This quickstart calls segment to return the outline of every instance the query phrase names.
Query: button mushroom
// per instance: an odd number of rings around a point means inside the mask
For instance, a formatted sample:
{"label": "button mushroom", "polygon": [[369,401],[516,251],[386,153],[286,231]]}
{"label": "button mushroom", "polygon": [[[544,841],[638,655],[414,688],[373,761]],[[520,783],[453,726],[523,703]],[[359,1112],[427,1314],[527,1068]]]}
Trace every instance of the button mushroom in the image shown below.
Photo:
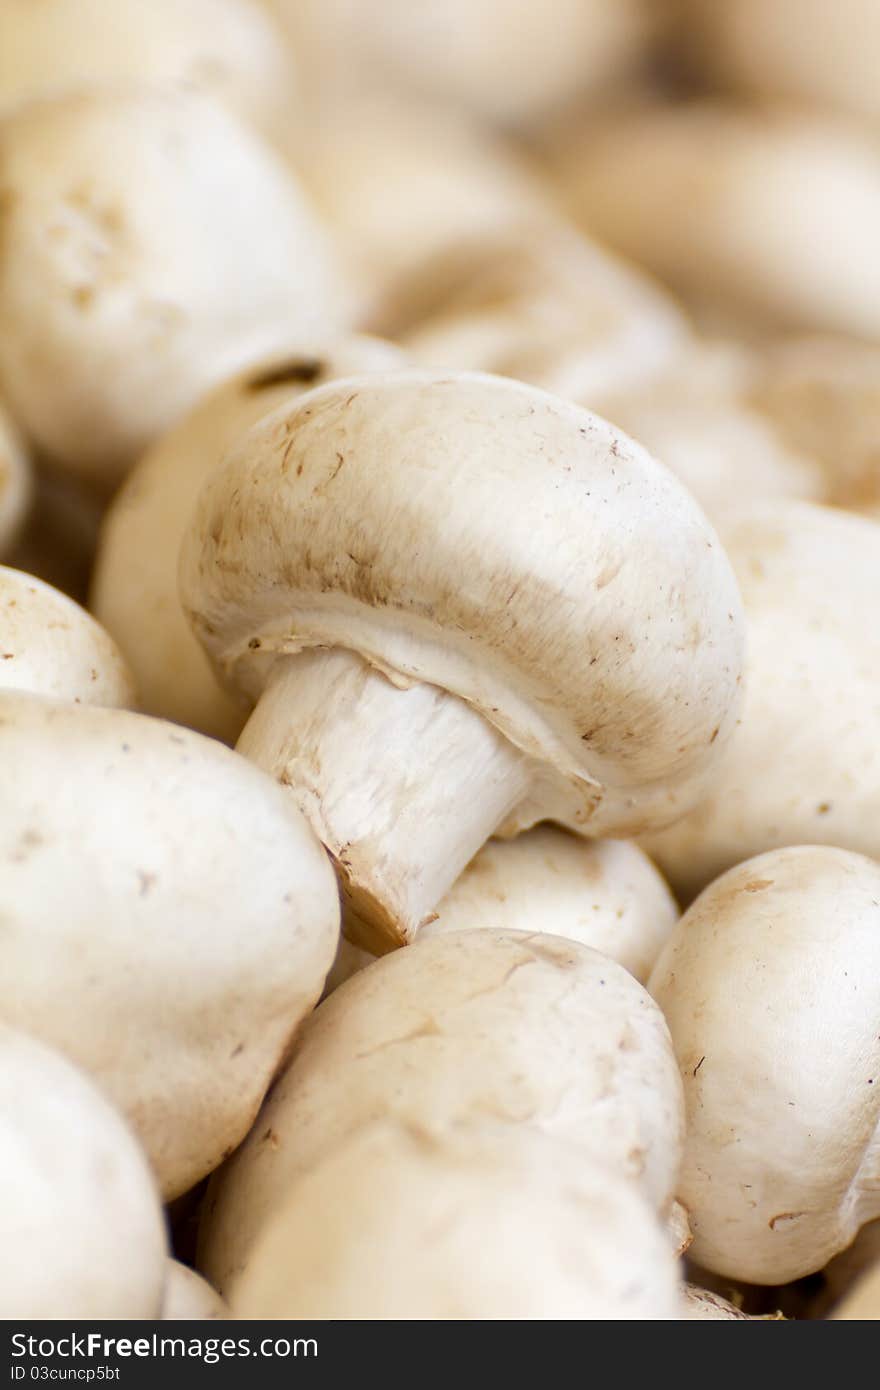
{"label": "button mushroom", "polygon": [[0,557],[6,557],[25,516],[31,497],[31,481],[30,468],[19,438],[2,406],[0,406]]}
{"label": "button mushroom", "polygon": [[380,950],[411,938],[491,833],[553,818],[591,835],[628,834],[669,817],[672,793],[692,801],[735,720],[742,640],[739,596],[723,551],[696,505],[665,470],[603,420],[531,387],[488,376],[408,371],[356,378],[319,389],[252,429],[202,491],[181,551],[182,598],[197,633],[224,678],[259,701],[237,747],[287,785],[337,863],[358,944]]}
{"label": "button mushroom", "polygon": [[651,1210],[625,1180],[584,1160],[583,1154],[559,1141],[526,1133],[440,1136],[386,1121],[347,1136],[282,1197],[248,1263],[233,1283],[230,1299],[238,1318],[422,1320],[541,1319],[677,1319],[680,1294],[674,1261]]}
{"label": "button mushroom", "polygon": [[[628,842],[608,840],[585,842],[553,826],[540,826],[509,841],[489,840],[438,905],[436,920],[422,928],[421,937],[462,930],[517,930],[532,935],[544,932],[578,941],[619,962],[643,983],[678,917],[678,909],[661,875],[638,847]],[[343,938],[325,989],[328,993],[374,958]]]}
{"label": "button mushroom", "polygon": [[650,997],[623,968],[578,943],[546,935],[475,931],[423,939],[372,964],[327,998],[300,1033],[291,1062],[275,1087],[248,1139],[211,1185],[200,1241],[200,1266],[223,1293],[296,1177],[312,1169],[324,1153],[377,1115],[390,1116],[437,1135],[501,1125],[514,1141],[520,1128],[539,1130],[570,1142],[640,1188],[661,1215],[669,1211],[678,1175],[682,1133],[681,1088],[664,1021]]}
{"label": "button mushroom", "polygon": [[181,610],[177,585],[177,560],[181,537],[202,485],[237,436],[263,416],[317,384],[357,371],[388,369],[402,357],[391,345],[366,337],[352,337],[318,353],[292,348],[255,364],[208,395],[140,460],[111,504],[103,524],[93,573],[90,606],[126,653],[136,677],[144,709],[234,743],[247,717],[247,707],[221,689]]}
{"label": "button mushroom", "polygon": [[123,707],[136,703],[133,679],[115,643],[93,618],[68,597],[33,576],[0,565],[0,690],[16,689],[72,702]]}
{"label": "button mushroom", "polygon": [[168,1260],[164,1296],[161,1312],[161,1321],[219,1320],[228,1318],[229,1312],[225,1303],[204,1279],[193,1270],[176,1260]]}
{"label": "button mushroom", "polygon": [[166,1239],[162,1209],[144,1156],[122,1120],[84,1075],[50,1049],[0,1022],[0,1172],[0,1222],[4,1251],[0,1281],[0,1317],[10,1321],[156,1318],[161,1302],[166,1266]]}
{"label": "button mushroom", "polygon": [[258,770],[215,742],[146,716],[4,692],[0,698],[0,956],[0,1018],[45,1040],[82,1065],[128,1118],[150,1157],[166,1198],[185,1191],[215,1166],[244,1136],[298,1024],[318,998],[338,940],[338,893],[327,859],[288,797]]}
{"label": "button mushroom", "polygon": [[843,850],[812,845],[771,851],[734,868],[706,889],[680,921],[651,974],[650,989],[667,1019],[683,1079],[687,1109],[687,1139],[678,1196],[687,1209],[694,1238],[689,1254],[706,1269],[739,1280],[775,1286],[817,1271],[853,1240],[860,1226],[880,1212],[880,864]]}
{"label": "button mushroom", "polygon": [[204,96],[180,91],[106,91],[102,89],[22,105],[0,123],[0,386],[21,427],[58,466],[111,487],[142,450],[212,385],[297,335],[332,334],[343,312],[324,235],[284,167],[257,138]]}
{"label": "button mushroom", "polygon": [[753,1320],[721,1295],[688,1283],[683,1290],[683,1308],[681,1316],[686,1320]]}
{"label": "button mushroom", "polygon": [[880,525],[863,518],[804,503],[777,501],[743,508],[723,528],[723,541],[742,589],[748,624],[746,695],[740,724],[712,774],[705,799],[676,824],[643,842],[684,902],[724,870],[751,855],[785,844],[829,843],[880,858],[880,630],[874,618],[880,585]]}

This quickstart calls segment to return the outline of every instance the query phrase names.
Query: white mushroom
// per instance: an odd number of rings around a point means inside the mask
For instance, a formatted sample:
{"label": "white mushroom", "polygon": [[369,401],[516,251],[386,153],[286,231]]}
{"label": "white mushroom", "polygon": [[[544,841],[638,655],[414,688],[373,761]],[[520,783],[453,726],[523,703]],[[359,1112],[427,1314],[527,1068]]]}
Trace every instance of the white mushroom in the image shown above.
{"label": "white mushroom", "polygon": [[30,467],[19,437],[1,404],[0,406],[0,557],[6,558],[13,541],[24,520],[31,497],[32,487]]}
{"label": "white mushroom", "polygon": [[729,1301],[718,1294],[688,1283],[683,1290],[683,1307],[681,1317],[686,1320],[753,1320]]}
{"label": "white mushroom", "polygon": [[766,322],[880,339],[880,263],[875,253],[880,234],[880,154],[873,139],[829,118],[782,110],[743,109],[710,103],[651,106],[568,135],[559,156],[560,176],[570,206],[586,230],[642,264],[690,298],[733,307]]}
{"label": "white mushroom", "polygon": [[525,1132],[437,1135],[385,1121],[343,1138],[311,1172],[292,1184],[281,1197],[245,1269],[231,1284],[230,1302],[238,1318],[422,1320],[528,1319],[573,1320],[676,1319],[680,1295],[675,1263],[651,1210],[625,1180],[585,1161],[582,1153],[559,1141]]}
{"label": "white mushroom", "polygon": [[25,100],[103,84],[121,85],[167,83],[207,92],[245,118],[271,132],[284,122],[296,76],[282,37],[264,6],[253,0],[111,0],[5,0],[0,7],[0,111]]}
{"label": "white mushroom", "polygon": [[401,361],[401,354],[389,344],[365,337],[343,340],[320,354],[293,348],[255,364],[208,395],[180,423],[158,441],[136,465],[105,515],[92,580],[90,606],[121,646],[135,672],[144,709],[234,743],[247,717],[247,706],[221,689],[181,610],[177,585],[177,561],[181,538],[203,483],[241,432],[281,404],[295,399],[310,387],[354,371],[387,369]]}
{"label": "white mushroom", "polygon": [[426,366],[487,371],[524,380],[597,409],[608,393],[636,387],[662,373],[681,352],[690,335],[687,323],[671,298],[642,274],[561,223],[462,242],[423,263],[400,285],[377,322],[384,332],[402,342],[415,361]]}
{"label": "white mushroom", "polygon": [[0,385],[19,424],[58,466],[112,486],[142,450],[215,383],[296,337],[333,334],[343,311],[327,246],[312,213],[279,160],[252,134],[208,99],[183,91],[95,91],[25,105],[0,123]]}
{"label": "white mushroom", "polygon": [[512,1137],[522,1126],[565,1139],[641,1189],[657,1212],[668,1213],[678,1176],[682,1135],[681,1086],[662,1016],[645,991],[621,966],[576,943],[549,936],[484,931],[455,933],[422,941],[377,960],[325,1000],[301,1031],[290,1064],[274,1088],[249,1138],[211,1185],[201,1234],[200,1266],[224,1294],[291,1184],[340,1141],[377,1116],[391,1116],[440,1137],[454,1130],[501,1126]]}
{"label": "white mushroom", "polygon": [[73,600],[31,575],[0,565],[0,690],[18,690],[78,703],[126,707],[136,703],[135,685],[121,653],[107,632]]}
{"label": "white mushroom", "polygon": [[705,799],[679,822],[643,842],[684,902],[724,870],[747,857],[777,846],[827,842],[880,858],[880,629],[875,618],[880,588],[880,525],[864,518],[804,503],[778,502],[746,507],[722,531],[723,541],[738,578],[746,607],[748,638],[745,702],[740,724],[714,770]]}
{"label": "white mushroom", "polygon": [[259,702],[237,746],[288,786],[338,865],[358,944],[381,950],[412,937],[488,836],[552,818],[591,835],[628,834],[664,820],[695,797],[736,716],[742,640],[739,597],[719,541],[687,493],[635,444],[595,416],[533,388],[491,376],[404,371],[356,378],[317,390],[251,429],[202,492],[181,552],[182,603],[220,674]]}
{"label": "white mushroom", "polygon": [[0,1281],[0,1317],[15,1322],[46,1320],[154,1319],[159,1313],[166,1265],[166,1239],[162,1209],[145,1158],[120,1117],[85,1077],[65,1059],[32,1039],[0,1023],[0,1173],[0,1229],[4,1246]]}
{"label": "white mushroom", "polygon": [[740,864],[707,888],[679,922],[651,975],[650,988],[668,1022],[684,1084],[687,1109],[686,1155],[677,1193],[687,1209],[694,1237],[690,1254],[704,1269],[758,1284],[781,1284],[818,1270],[852,1241],[861,1225],[880,1214],[880,863],[836,848],[809,846],[776,850]]}
{"label": "white mushroom", "polygon": [[205,1175],[243,1138],[299,1023],[318,998],[337,943],[339,895],[326,857],[290,801],[269,779],[221,745],[163,722],[123,711],[71,705],[7,692],[0,695],[0,919],[0,1018],[39,1036],[79,1063],[128,1117],[150,1157],[166,1198],[180,1194]]}
{"label": "white mushroom", "polygon": [[[421,937],[463,930],[501,929],[571,938],[619,962],[643,983],[678,917],[677,907],[661,875],[638,847],[628,842],[608,840],[586,842],[554,827],[540,826],[510,841],[489,840],[437,906],[436,920],[422,927]],[[325,986],[327,994],[371,962],[373,956],[341,938],[336,961]]]}
{"label": "white mushroom", "polygon": [[225,1303],[211,1286],[195,1271],[176,1260],[168,1260],[164,1295],[160,1317],[161,1321],[219,1320],[229,1318],[229,1311]]}

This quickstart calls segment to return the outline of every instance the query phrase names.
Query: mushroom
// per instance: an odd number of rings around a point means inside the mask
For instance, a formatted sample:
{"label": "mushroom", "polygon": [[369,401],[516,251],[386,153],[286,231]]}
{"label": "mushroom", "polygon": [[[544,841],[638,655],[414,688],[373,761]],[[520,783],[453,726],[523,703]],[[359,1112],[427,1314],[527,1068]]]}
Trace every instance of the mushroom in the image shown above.
{"label": "mushroom", "polygon": [[122,1119],[76,1067],[33,1039],[0,1023],[0,1172],[0,1224],[4,1253],[0,1278],[0,1317],[13,1322],[52,1320],[154,1319],[159,1312],[166,1266],[166,1238],[162,1209],[145,1158]]}
{"label": "mushroom", "polygon": [[319,389],[253,427],[203,489],[181,549],[183,606],[220,674],[258,702],[237,747],[285,784],[338,864],[355,943],[380,952],[414,935],[488,836],[551,818],[593,836],[631,833],[659,822],[694,799],[736,716],[742,637],[739,597],[726,558],[701,512],[665,469],[602,420],[532,387],[478,374],[403,371],[354,378]]}
{"label": "mushroom", "polygon": [[[463,930],[517,930],[533,936],[544,932],[578,941],[619,962],[643,984],[677,919],[678,909],[661,875],[637,846],[628,842],[608,840],[586,842],[552,826],[540,826],[510,841],[489,840],[438,905],[436,920],[422,928],[421,937]],[[327,994],[375,958],[342,938],[325,989]]]}
{"label": "mushroom", "polygon": [[533,226],[456,245],[417,267],[389,299],[377,323],[383,331],[401,342],[420,365],[488,371],[526,381],[595,408],[609,392],[631,388],[657,376],[681,353],[690,330],[671,298],[637,271],[561,223],[542,228],[538,236]]}
{"label": "mushroom", "polygon": [[718,874],[747,857],[778,846],[826,842],[880,858],[880,633],[875,618],[880,582],[880,525],[864,518],[805,503],[775,501],[744,508],[723,528],[722,537],[742,590],[749,630],[745,702],[739,726],[716,766],[703,801],[670,829],[646,837],[642,843],[685,903]]}
{"label": "mushroom", "polygon": [[707,1270],[750,1283],[779,1285],[817,1271],[853,1240],[860,1227],[880,1212],[880,863],[826,846],[798,846],[768,852],[732,869],[707,888],[681,919],[651,974],[649,986],[669,1025],[684,1085],[687,1113],[685,1159],[676,1195],[687,1208],[694,1237],[690,1255]]}
{"label": "mushroom", "polygon": [[0,565],[0,690],[27,691],[77,703],[125,707],[135,704],[135,687],[128,669],[115,643],[98,623],[74,601],[34,576]]}
{"label": "mushroom", "polygon": [[164,1296],[160,1317],[161,1321],[223,1320],[229,1318],[229,1311],[223,1300],[198,1273],[176,1260],[168,1259]]}
{"label": "mushroom", "polygon": [[656,7],[644,0],[554,0],[539,9],[527,0],[431,0],[413,5],[410,0],[384,0],[381,5],[364,4],[361,0],[274,0],[274,7],[302,61],[305,82],[311,77],[314,98],[337,99],[353,89],[397,90],[404,96],[426,97],[455,111],[465,110],[483,122],[532,123],[543,119],[582,95],[609,91],[642,62],[656,23]]}
{"label": "mushroom", "polygon": [[715,102],[654,104],[565,135],[556,157],[558,174],[568,206],[585,229],[649,269],[692,301],[732,307],[766,324],[880,338],[880,263],[875,253],[880,234],[880,157],[872,137],[830,118],[779,109],[744,109]]}
{"label": "mushroom", "polygon": [[112,488],[141,451],[214,384],[299,335],[332,334],[344,313],[327,246],[314,216],[279,160],[254,135],[202,95],[180,91],[97,90],[24,104],[0,123],[0,387],[22,429],[57,466]]}
{"label": "mushroom", "polygon": [[874,0],[771,0],[723,0],[685,0],[680,36],[695,66],[719,78],[759,94],[836,107],[871,121],[880,121],[880,92],[876,78],[880,59],[880,10]]}
{"label": "mushroom", "polygon": [[92,581],[90,606],[125,651],[136,677],[145,710],[234,743],[247,717],[247,707],[221,689],[181,610],[177,586],[177,560],[180,540],[203,483],[239,434],[266,414],[315,385],[349,373],[396,366],[402,355],[389,344],[365,337],[352,337],[318,353],[293,347],[260,362],[215,389],[144,455],[112,502],[103,522]]}
{"label": "mushroom", "polygon": [[751,403],[765,414],[788,446],[817,460],[823,470],[824,500],[880,519],[880,347],[844,339],[810,338],[785,342],[765,352],[750,390]]}
{"label": "mushroom", "polygon": [[681,1086],[662,1015],[642,987],[620,966],[578,943],[547,935],[476,931],[423,939],[370,965],[327,998],[301,1030],[289,1065],[276,1084],[247,1141],[210,1185],[201,1232],[199,1265],[224,1295],[294,1180],[314,1168],[324,1154],[377,1115],[390,1116],[434,1135],[499,1126],[513,1142],[519,1129],[537,1130],[577,1144],[580,1150],[639,1187],[661,1216],[669,1213],[678,1176],[682,1136]]}
{"label": "mushroom", "polygon": [[0,112],[26,100],[97,85],[170,84],[207,92],[246,120],[251,120],[270,132],[284,122],[296,76],[281,35],[264,6],[251,0],[112,0],[41,0],[4,0],[0,10]]}
{"label": "mushroom", "polygon": [[29,464],[17,433],[1,404],[0,406],[0,557],[6,557],[15,538],[22,525],[31,499],[32,485]]}
{"label": "mushroom", "polygon": [[686,1284],[682,1292],[683,1304],[681,1317],[686,1320],[760,1320],[751,1318],[732,1303],[718,1294],[691,1284]]}
{"label": "mushroom", "polygon": [[245,1268],[232,1283],[230,1297],[234,1316],[245,1319],[501,1320],[677,1319],[680,1294],[675,1264],[651,1209],[622,1177],[584,1161],[582,1152],[558,1140],[528,1133],[434,1134],[385,1120],[345,1136],[283,1194]]}
{"label": "mushroom", "polygon": [[244,1136],[299,1023],[318,999],[337,944],[338,893],[327,859],[288,797],[259,771],[214,741],[142,715],[6,692],[0,695],[0,953],[0,1018],[49,1042],[88,1071],[129,1120],[150,1157],[166,1199],[184,1192],[219,1163]]}

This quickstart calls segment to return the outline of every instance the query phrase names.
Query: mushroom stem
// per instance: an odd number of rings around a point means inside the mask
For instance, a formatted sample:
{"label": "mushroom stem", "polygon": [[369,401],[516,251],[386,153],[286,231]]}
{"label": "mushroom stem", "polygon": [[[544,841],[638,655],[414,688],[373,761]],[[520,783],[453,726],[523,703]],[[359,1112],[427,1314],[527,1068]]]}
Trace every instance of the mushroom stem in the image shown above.
{"label": "mushroom stem", "polygon": [[380,954],[412,939],[471,858],[527,794],[531,779],[529,760],[465,702],[428,684],[401,689],[353,654],[336,649],[280,658],[238,743],[238,751],[286,785],[336,863],[348,912],[346,933],[367,949]]}

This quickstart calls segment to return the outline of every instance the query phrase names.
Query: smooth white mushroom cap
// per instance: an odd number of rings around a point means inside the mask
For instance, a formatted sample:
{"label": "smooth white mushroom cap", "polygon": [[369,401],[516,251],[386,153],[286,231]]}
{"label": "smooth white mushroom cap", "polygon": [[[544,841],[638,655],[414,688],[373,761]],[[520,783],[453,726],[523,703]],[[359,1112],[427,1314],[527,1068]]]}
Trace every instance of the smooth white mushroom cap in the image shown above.
{"label": "smooth white mushroom cap", "polygon": [[119,643],[136,675],[144,710],[234,743],[247,716],[247,705],[229,695],[220,686],[182,611],[178,595],[177,564],[181,538],[203,483],[241,433],[266,414],[318,384],[353,371],[383,370],[398,364],[403,356],[391,344],[367,337],[351,337],[314,352],[297,345],[258,362],[214,390],[144,455],[111,503],[104,520],[92,580],[90,606]]}
{"label": "smooth white mushroom cap", "polygon": [[344,1138],[313,1170],[291,1185],[275,1208],[245,1270],[231,1285],[230,1302],[238,1318],[282,1318],[415,1320],[484,1319],[676,1319],[679,1290],[675,1262],[651,1209],[624,1179],[590,1163],[572,1146],[524,1131],[436,1134],[382,1121]]}
{"label": "smooth white mushroom cap", "polygon": [[166,1240],[164,1218],[155,1185],[144,1156],[122,1119],[91,1082],[64,1058],[28,1036],[0,1023],[0,1173],[0,1223],[4,1252],[0,1277],[0,1318],[12,1320],[154,1319],[159,1313],[166,1267]]}
{"label": "smooth white mushroom cap", "polygon": [[161,1312],[160,1321],[221,1320],[229,1317],[229,1308],[212,1287],[194,1270],[176,1260],[168,1259],[164,1294]]}
{"label": "smooth white mushroom cap", "polygon": [[826,842],[880,858],[880,631],[876,618],[880,578],[880,525],[865,518],[804,503],[778,501],[742,508],[722,531],[724,545],[737,576],[745,604],[748,634],[744,705],[738,727],[710,777],[705,798],[682,820],[642,842],[684,902],[720,873],[746,857],[782,845]]}
{"label": "smooth white mushroom cap", "polygon": [[145,716],[6,693],[0,696],[0,972],[0,1018],[37,1035],[79,1063],[127,1116],[147,1151],[166,1198],[185,1191],[220,1162],[245,1135],[297,1025],[318,999],[336,947],[339,913],[337,888],[326,856],[283,790],[244,760],[211,740]]}
{"label": "smooth white mushroom cap", "polygon": [[0,111],[24,100],[102,84],[170,83],[206,92],[244,118],[270,130],[283,119],[296,78],[292,58],[265,7],[254,0],[111,0],[7,0],[0,7]]}
{"label": "smooth white mushroom cap", "polygon": [[718,1294],[687,1283],[682,1291],[683,1305],[681,1317],[686,1320],[750,1320],[749,1315],[736,1308],[732,1303]]}
{"label": "smooth white mushroom cap", "polygon": [[400,687],[428,683],[460,697],[535,762],[530,795],[513,816],[519,829],[548,816],[599,834],[626,833],[674,814],[672,796],[693,797],[736,719],[742,645],[739,595],[721,546],[696,504],[664,468],[600,418],[522,383],[476,374],[402,371],[332,383],[267,418],[248,433],[203,489],[181,550],[181,600],[222,678],[256,699],[278,660],[317,646],[350,649]]}
{"label": "smooth white mushroom cap", "polygon": [[0,385],[20,425],[59,466],[112,486],[150,443],[215,383],[290,341],[292,333],[324,338],[336,331],[345,312],[325,236],[285,166],[252,134],[207,98],[182,91],[101,91],[26,104],[0,124],[0,314],[6,328],[0,340]]}
{"label": "smooth white mushroom cap", "polygon": [[463,930],[498,929],[570,938],[620,963],[637,979],[643,983],[679,915],[668,886],[647,856],[631,843],[609,840],[585,842],[553,826],[540,826],[510,841],[489,840],[437,907],[437,919],[424,927],[419,935],[430,936]]}
{"label": "smooth white mushroom cap", "polygon": [[21,442],[4,408],[0,404],[0,557],[5,557],[24,519],[31,498],[32,486],[30,467]]}
{"label": "smooth white mushroom cap", "polygon": [[640,1187],[656,1210],[666,1212],[673,1198],[681,1154],[682,1120],[680,1083],[662,1016],[644,990],[621,966],[576,943],[549,936],[483,931],[428,938],[381,958],[328,997],[300,1033],[290,1065],[276,1084],[248,1140],[213,1183],[205,1217],[200,1265],[223,1293],[233,1272],[242,1268],[257,1237],[295,1177],[313,1168],[322,1155],[373,1117],[390,1115],[438,1135],[461,1126],[535,1129],[572,1142]]}
{"label": "smooth white mushroom cap", "polygon": [[0,565],[0,690],[17,690],[77,703],[125,707],[136,704],[136,691],[131,673],[113,639],[86,611],[60,591],[31,575]]}
{"label": "smooth white mushroom cap", "polygon": [[721,877],[702,894],[678,923],[648,982],[668,1022],[685,1089],[688,1121],[685,1160],[676,1195],[687,1208],[694,1239],[689,1254],[707,1270],[757,1284],[781,1284],[818,1270],[852,1241],[861,1225],[880,1214],[880,863],[839,849],[813,846],[781,849],[751,859]]}
{"label": "smooth white mushroom cap", "polygon": [[648,106],[568,135],[559,157],[560,177],[568,204],[586,230],[649,269],[691,299],[732,307],[769,323],[880,339],[880,264],[874,250],[880,237],[880,153],[872,138],[835,120],[791,111],[743,108],[708,102]]}

